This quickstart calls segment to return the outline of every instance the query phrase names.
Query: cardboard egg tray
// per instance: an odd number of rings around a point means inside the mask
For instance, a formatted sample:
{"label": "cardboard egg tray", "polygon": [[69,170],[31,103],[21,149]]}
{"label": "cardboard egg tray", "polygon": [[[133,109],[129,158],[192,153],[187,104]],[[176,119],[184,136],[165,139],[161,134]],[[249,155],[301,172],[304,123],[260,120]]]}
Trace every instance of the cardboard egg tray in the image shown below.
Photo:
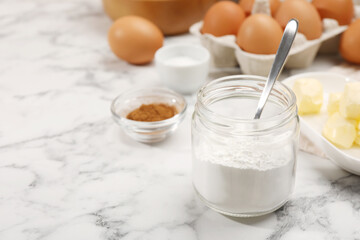
{"label": "cardboard egg tray", "polygon": [[[239,65],[243,73],[256,75],[267,76],[275,58],[275,54],[265,55],[248,53],[242,50],[236,43],[236,36],[232,35],[228,35],[220,37],[216,37],[209,34],[202,34],[201,32],[202,22],[198,22],[190,27],[190,33],[200,38],[201,44],[210,51],[212,58],[212,65],[219,68],[226,67],[234,67]],[[340,26],[335,19],[323,19],[323,32],[320,38],[312,40],[307,40],[303,34],[299,33],[298,32],[291,49],[286,63],[285,68],[305,68],[312,64],[318,52],[331,53],[337,52],[340,38],[340,34],[346,30],[348,26]],[[356,17],[359,17],[360,13],[358,6],[356,6]]]}

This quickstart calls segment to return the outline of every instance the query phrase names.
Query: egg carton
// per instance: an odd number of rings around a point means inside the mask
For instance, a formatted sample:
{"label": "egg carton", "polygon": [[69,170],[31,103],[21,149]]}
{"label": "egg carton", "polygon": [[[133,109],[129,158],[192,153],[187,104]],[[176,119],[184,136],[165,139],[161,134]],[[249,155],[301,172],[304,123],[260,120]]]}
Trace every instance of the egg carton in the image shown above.
{"label": "egg carton", "polygon": [[[275,54],[266,55],[249,53],[242,50],[236,43],[236,36],[232,35],[217,37],[210,34],[201,34],[202,21],[193,24],[190,28],[190,33],[200,38],[201,44],[210,51],[212,58],[212,65],[219,68],[228,67],[235,67],[239,65],[243,73],[256,75],[267,76],[275,58]],[[319,39],[307,40],[303,34],[297,33],[287,61],[284,67],[289,69],[296,68],[305,68],[312,64],[319,50],[323,53],[337,52],[340,38],[340,34],[346,30],[348,26],[340,26],[336,20],[332,19],[323,19],[323,32]],[[360,16],[359,6],[355,7],[356,18]]]}

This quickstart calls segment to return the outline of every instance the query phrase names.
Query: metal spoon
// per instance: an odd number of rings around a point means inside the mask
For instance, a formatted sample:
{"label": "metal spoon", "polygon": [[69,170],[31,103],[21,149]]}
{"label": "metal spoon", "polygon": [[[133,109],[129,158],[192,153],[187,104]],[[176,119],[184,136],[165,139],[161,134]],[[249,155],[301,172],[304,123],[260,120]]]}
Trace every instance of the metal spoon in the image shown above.
{"label": "metal spoon", "polygon": [[272,66],[267,80],[259,101],[254,119],[259,119],[272,89],[282,70],[285,62],[288,56],[289,51],[292,45],[297,32],[298,26],[298,21],[294,19],[291,19],[286,26],[278,49]]}

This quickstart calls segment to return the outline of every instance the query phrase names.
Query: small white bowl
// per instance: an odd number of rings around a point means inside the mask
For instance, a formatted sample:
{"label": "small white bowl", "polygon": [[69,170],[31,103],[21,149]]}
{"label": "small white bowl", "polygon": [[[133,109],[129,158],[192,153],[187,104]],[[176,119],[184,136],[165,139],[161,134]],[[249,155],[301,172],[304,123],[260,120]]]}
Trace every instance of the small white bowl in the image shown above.
{"label": "small white bowl", "polygon": [[210,54],[208,50],[200,45],[188,44],[175,44],[162,47],[155,53],[155,62],[158,73],[163,84],[176,91],[183,94],[190,94],[198,90],[206,80],[209,72]]}

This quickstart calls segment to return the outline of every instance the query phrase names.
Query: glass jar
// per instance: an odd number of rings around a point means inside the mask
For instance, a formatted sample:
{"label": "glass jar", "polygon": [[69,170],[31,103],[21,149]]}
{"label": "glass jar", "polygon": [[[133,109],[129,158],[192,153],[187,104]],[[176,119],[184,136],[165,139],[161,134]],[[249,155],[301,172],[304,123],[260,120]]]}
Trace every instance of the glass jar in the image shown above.
{"label": "glass jar", "polygon": [[296,97],[292,91],[280,82],[276,82],[260,119],[254,120],[255,113],[258,101],[266,81],[264,77],[245,75],[237,75],[218,79],[208,83],[199,91],[192,121],[193,182],[194,187],[196,192],[206,205],[214,210],[227,215],[243,217],[258,216],[273,212],[285,204],[291,195],[294,183],[299,132],[299,119],[297,114]]}

